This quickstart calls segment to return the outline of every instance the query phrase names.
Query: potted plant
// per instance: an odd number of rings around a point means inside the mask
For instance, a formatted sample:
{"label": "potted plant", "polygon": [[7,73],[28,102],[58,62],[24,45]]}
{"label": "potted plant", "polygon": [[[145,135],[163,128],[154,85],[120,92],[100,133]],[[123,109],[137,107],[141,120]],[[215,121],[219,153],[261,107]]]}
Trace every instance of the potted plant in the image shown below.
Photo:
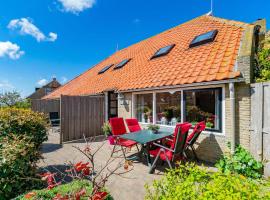
{"label": "potted plant", "polygon": [[152,110],[147,106],[145,106],[143,111],[144,113],[144,119],[146,123],[150,123],[150,117],[152,114]]}
{"label": "potted plant", "polygon": [[148,130],[152,131],[152,133],[156,134],[156,132],[157,134],[160,128],[158,125],[149,124],[151,125],[148,126]]}
{"label": "potted plant", "polygon": [[114,139],[112,135],[110,123],[109,125],[109,122],[105,122],[102,127],[103,134],[105,135],[108,140],[110,144],[110,145],[114,145]]}
{"label": "potted plant", "polygon": [[167,107],[166,109],[165,107],[164,115],[166,118],[168,122],[170,122],[174,115],[173,112],[173,108],[171,107]]}

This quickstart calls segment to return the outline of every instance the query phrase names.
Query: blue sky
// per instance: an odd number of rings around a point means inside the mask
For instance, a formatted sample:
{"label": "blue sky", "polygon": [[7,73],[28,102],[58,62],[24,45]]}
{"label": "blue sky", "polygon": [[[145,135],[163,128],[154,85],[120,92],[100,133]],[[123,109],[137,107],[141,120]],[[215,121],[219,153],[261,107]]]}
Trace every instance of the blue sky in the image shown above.
{"label": "blue sky", "polygon": [[[25,96],[33,92],[34,88],[49,80],[54,76],[62,82],[69,80],[85,71],[95,64],[115,52],[117,45],[121,49],[146,38],[191,19],[206,13],[210,10],[210,0],[190,0],[186,1],[178,0],[139,0],[135,1],[123,0],[7,0],[1,0],[0,5],[0,91],[11,90],[16,90],[20,92]],[[247,22],[251,23],[259,18],[267,18],[269,27],[270,20],[269,16],[270,2],[266,0],[249,1],[245,0],[214,0],[214,15],[219,17]]]}

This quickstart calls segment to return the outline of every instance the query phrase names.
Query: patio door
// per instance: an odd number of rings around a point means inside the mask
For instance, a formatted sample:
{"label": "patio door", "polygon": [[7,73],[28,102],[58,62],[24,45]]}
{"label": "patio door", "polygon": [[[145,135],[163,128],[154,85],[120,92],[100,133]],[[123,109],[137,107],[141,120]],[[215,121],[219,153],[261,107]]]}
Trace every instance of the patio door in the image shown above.
{"label": "patio door", "polygon": [[109,118],[118,117],[118,94],[114,92],[108,92],[108,116]]}

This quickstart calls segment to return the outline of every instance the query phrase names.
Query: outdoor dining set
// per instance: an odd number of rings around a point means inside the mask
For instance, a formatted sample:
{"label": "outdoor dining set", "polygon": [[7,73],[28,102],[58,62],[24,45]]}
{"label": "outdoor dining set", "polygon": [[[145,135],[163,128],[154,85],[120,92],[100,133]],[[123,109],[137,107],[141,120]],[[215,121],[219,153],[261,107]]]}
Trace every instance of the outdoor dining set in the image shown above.
{"label": "outdoor dining set", "polygon": [[[206,128],[205,122],[201,122],[197,123],[194,127],[188,122],[176,124],[175,129],[173,133],[164,131],[160,131],[154,132],[150,130],[142,129],[137,119],[110,118],[109,122],[111,127],[112,136],[114,141],[114,145],[111,156],[116,152],[116,147],[120,146],[122,152],[125,159],[128,160],[125,151],[126,148],[131,148],[135,146],[137,148],[139,157],[145,156],[149,167],[150,168],[149,173],[153,173],[156,167],[157,163],[159,159],[163,162],[167,162],[170,168],[172,168],[172,164],[177,161],[186,160],[188,155],[186,153],[189,148],[193,153],[194,157],[198,162],[198,158],[195,151],[194,145],[200,135]],[[152,164],[151,157],[155,157]],[[138,145],[141,145],[141,149],[140,151]],[[126,126],[129,130],[129,132],[127,131]]]}

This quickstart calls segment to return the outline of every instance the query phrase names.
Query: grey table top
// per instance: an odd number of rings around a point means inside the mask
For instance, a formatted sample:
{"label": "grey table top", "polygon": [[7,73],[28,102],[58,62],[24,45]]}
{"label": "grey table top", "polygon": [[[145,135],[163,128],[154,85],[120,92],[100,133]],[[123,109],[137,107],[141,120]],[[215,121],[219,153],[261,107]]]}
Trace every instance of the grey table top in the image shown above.
{"label": "grey table top", "polygon": [[120,138],[134,141],[141,144],[145,144],[153,142],[167,137],[172,135],[174,133],[168,132],[160,131],[157,133],[153,133],[152,131],[148,130],[141,130],[141,131],[130,133],[119,136]]}

